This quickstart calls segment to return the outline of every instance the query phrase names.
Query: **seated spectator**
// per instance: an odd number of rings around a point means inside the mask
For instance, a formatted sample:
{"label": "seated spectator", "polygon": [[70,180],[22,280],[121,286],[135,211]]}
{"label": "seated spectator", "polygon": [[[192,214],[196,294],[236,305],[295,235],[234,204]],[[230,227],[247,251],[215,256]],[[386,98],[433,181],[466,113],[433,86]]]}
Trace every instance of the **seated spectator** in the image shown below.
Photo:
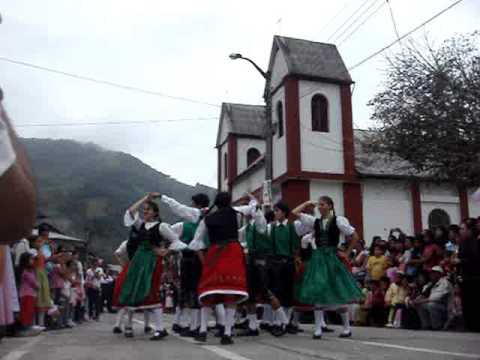
{"label": "seated spectator", "polygon": [[422,295],[413,301],[421,321],[422,329],[428,329],[437,330],[442,329],[446,322],[447,318],[447,311],[449,302],[453,293],[452,286],[445,276],[443,269],[439,266],[434,266],[430,272],[430,282],[425,287]]}
{"label": "seated spectator", "polygon": [[367,264],[368,278],[371,280],[380,280],[386,273],[386,271],[389,266],[389,262],[385,254],[385,248],[379,244],[374,247],[374,251],[373,255],[369,256]]}
{"label": "seated spectator", "polygon": [[448,318],[446,323],[444,326],[443,330],[458,329],[461,323],[462,323],[463,317],[460,286],[456,285],[453,291],[453,299],[449,302],[448,309]]}
{"label": "seated spectator", "polygon": [[[388,318],[387,327],[394,327],[394,322],[396,314],[398,310],[404,308],[405,304],[405,300],[407,296],[408,292],[408,283],[406,282],[405,275],[403,272],[398,271],[395,277],[395,281],[391,283],[385,295],[385,304],[389,310]],[[396,327],[400,327],[398,324]]]}

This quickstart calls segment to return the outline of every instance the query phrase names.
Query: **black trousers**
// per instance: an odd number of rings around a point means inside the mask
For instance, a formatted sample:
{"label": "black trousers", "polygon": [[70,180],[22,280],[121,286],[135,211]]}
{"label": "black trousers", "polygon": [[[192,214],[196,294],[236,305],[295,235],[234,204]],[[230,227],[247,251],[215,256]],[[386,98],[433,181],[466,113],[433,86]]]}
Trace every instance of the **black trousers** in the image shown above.
{"label": "black trousers", "polygon": [[465,328],[470,331],[476,332],[480,332],[480,306],[479,308],[480,300],[480,278],[469,278],[465,277],[460,285],[461,292],[462,306]]}
{"label": "black trousers", "polygon": [[294,290],[295,266],[293,258],[287,257],[274,257],[269,258],[267,263],[268,269],[268,287],[273,294],[280,302],[281,306],[288,307],[293,306],[294,300]]}
{"label": "black trousers", "polygon": [[183,254],[180,265],[180,290],[179,303],[182,308],[199,308],[200,306],[198,300],[198,286],[201,278],[202,266],[200,259],[195,253],[186,251]]}
{"label": "black trousers", "polygon": [[111,312],[113,311],[112,304],[113,298],[114,282],[106,284],[102,284],[101,289],[102,289],[101,294],[102,298],[101,303],[101,311],[103,312],[105,306],[106,306],[108,311]]}
{"label": "black trousers", "polygon": [[258,255],[254,254],[250,254],[247,258],[247,284],[249,296],[249,300],[252,302],[258,302],[262,303],[266,301],[270,298],[268,271],[267,260],[265,256]]}
{"label": "black trousers", "polygon": [[99,318],[101,311],[101,293],[99,289],[89,288],[87,288],[86,295],[87,295],[88,303],[88,313],[90,318],[97,319]]}

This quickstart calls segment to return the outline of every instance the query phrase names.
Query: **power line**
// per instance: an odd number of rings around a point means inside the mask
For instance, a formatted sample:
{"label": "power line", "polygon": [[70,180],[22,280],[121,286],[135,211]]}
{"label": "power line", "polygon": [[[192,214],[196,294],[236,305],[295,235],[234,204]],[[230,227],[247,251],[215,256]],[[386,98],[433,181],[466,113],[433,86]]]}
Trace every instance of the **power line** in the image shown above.
{"label": "power line", "polygon": [[401,38],[400,37],[397,27],[393,11],[390,1],[391,0],[386,0],[386,4],[387,3],[389,7],[390,13],[391,18],[394,29],[397,39]]}
{"label": "power line", "polygon": [[324,26],[320,29],[319,33],[323,33],[328,27],[331,24],[337,19],[339,15],[343,13],[343,11],[351,4],[347,2],[346,1],[344,5]]}
{"label": "power line", "polygon": [[328,41],[329,41],[354,17],[370,0],[365,0],[347,19],[347,20],[338,27],[337,30],[334,31],[327,40]]}
{"label": "power line", "polygon": [[20,124],[15,124],[15,128],[24,127],[50,127],[59,126],[63,127],[68,126],[84,126],[121,125],[144,124],[155,124],[167,122],[173,122],[196,121],[205,121],[214,119],[218,119],[218,117],[207,117],[205,118],[194,118],[172,119],[157,120],[145,121],[121,121],[99,122],[90,122],[82,123],[78,122],[64,123],[42,123]]}
{"label": "power line", "polygon": [[199,100],[183,97],[170,95],[160,92],[122,84],[110,81],[98,79],[91,77],[72,73],[47,67],[38,65],[32,63],[11,59],[6,57],[0,56],[0,61],[44,71],[77,79],[103,85],[119,88],[124,90],[156,96],[177,100],[193,103],[211,106],[216,107],[220,107],[220,105],[201,101]]}
{"label": "power line", "polygon": [[[372,8],[374,7],[379,0],[375,0],[369,5],[371,6],[366,7],[354,20],[350,25],[343,30],[339,35],[337,35],[333,41],[337,41],[338,40],[354,25],[359,21],[360,21],[363,16]],[[384,0],[380,0],[382,1]]]}
{"label": "power line", "polygon": [[410,35],[426,25],[438,17],[463,1],[464,0],[458,0],[446,8],[437,13],[433,16],[418,26],[414,28],[393,42],[384,47],[352,66],[348,70],[350,71],[362,65],[371,59],[375,57],[383,52],[387,50],[394,45]]}
{"label": "power line", "polygon": [[377,7],[367,18],[366,17],[362,23],[361,23],[344,38],[337,46],[339,46],[341,45],[348,40],[351,36],[357,32],[360,27],[361,27],[371,18],[379,11],[380,11],[382,7],[387,3],[383,2],[382,2],[379,7]]}

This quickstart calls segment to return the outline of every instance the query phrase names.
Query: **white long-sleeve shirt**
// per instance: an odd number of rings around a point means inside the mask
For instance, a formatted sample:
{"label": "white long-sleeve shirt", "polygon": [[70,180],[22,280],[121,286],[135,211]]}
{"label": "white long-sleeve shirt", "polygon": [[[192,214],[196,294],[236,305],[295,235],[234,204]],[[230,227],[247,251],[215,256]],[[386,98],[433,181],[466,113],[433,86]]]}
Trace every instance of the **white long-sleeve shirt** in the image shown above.
{"label": "white long-sleeve shirt", "polygon": [[[199,225],[196,231],[194,238],[188,247],[192,250],[196,251],[201,250],[207,248],[203,240],[207,234],[207,227],[203,219]],[[244,216],[251,215],[255,211],[257,206],[257,202],[255,199],[251,199],[250,203],[248,205],[238,206],[232,208],[237,212],[243,214]]]}
{"label": "white long-sleeve shirt", "polygon": [[[355,228],[349,223],[348,219],[342,216],[336,216],[336,224],[340,231],[341,238],[340,240],[343,244],[345,236],[350,236],[354,234]],[[302,225],[302,228],[305,232],[307,234],[314,231],[314,225],[317,218],[311,215],[303,213],[299,215],[298,221],[300,221]],[[322,219],[324,228],[326,226],[329,220],[328,218]],[[306,243],[306,241],[303,242]]]}
{"label": "white long-sleeve shirt", "polygon": [[[165,239],[170,242],[169,249],[173,251],[178,251],[183,249],[187,246],[182,242],[181,242],[178,235],[171,229],[169,224],[161,222],[158,228],[160,235]],[[150,222],[144,222],[140,217],[138,211],[132,214],[127,210],[124,216],[124,226],[129,227],[135,226],[139,230],[143,223],[147,230],[160,223],[158,221]]]}
{"label": "white long-sleeve shirt", "polygon": [[201,209],[200,209],[182,204],[177,201],[176,200],[165,195],[162,195],[161,200],[164,203],[169,206],[173,213],[188,222],[196,223],[200,220],[202,213]]}

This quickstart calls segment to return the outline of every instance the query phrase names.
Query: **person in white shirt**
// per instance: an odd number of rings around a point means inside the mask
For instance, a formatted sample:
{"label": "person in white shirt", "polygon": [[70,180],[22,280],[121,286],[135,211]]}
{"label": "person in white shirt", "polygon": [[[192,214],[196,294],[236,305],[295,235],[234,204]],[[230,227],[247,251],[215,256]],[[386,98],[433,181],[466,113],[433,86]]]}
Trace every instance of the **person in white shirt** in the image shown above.
{"label": "person in white shirt", "polygon": [[0,88],[0,200],[0,215],[2,219],[0,223],[0,244],[11,244],[31,234],[36,214],[36,193],[28,159],[24,148],[20,143],[11,125],[11,123],[2,105],[3,93]]}
{"label": "person in white shirt", "polygon": [[[309,201],[297,207],[292,213],[312,232],[312,236],[306,236],[302,238],[301,246],[305,265],[305,269],[298,293],[297,298],[301,303],[315,305],[315,326],[314,339],[321,339],[322,333],[321,315],[320,311],[328,308],[338,310],[342,318],[344,328],[340,336],[341,338],[351,337],[351,332],[348,309],[347,305],[362,299],[363,295],[355,280],[344,264],[339,260],[337,253],[341,235],[351,239],[345,254],[348,258],[359,239],[357,233],[346,218],[335,214],[333,199],[327,196],[321,196],[318,203]],[[317,218],[311,215],[303,213],[303,209],[316,203],[321,217]]]}

